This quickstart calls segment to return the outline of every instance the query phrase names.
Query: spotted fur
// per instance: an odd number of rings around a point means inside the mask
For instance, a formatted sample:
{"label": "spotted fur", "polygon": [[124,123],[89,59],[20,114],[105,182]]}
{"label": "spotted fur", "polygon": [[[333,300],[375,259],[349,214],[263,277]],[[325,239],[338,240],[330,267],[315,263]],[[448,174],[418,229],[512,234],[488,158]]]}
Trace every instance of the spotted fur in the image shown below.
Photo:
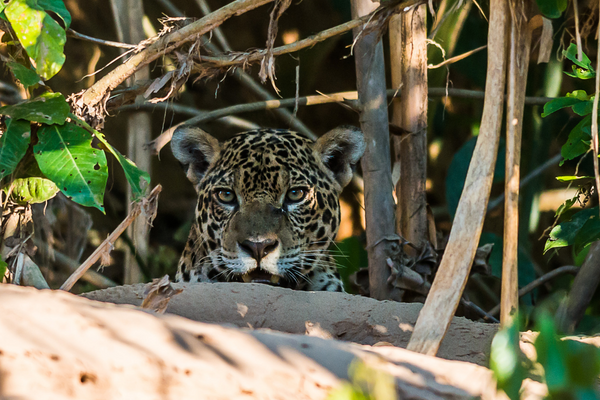
{"label": "spotted fur", "polygon": [[340,221],[339,194],[352,177],[352,166],[362,157],[365,147],[362,133],[354,127],[337,127],[314,142],[295,132],[284,130],[263,129],[241,133],[223,143],[198,128],[181,127],[174,133],[172,144],[173,153],[179,159],[198,194],[195,218],[186,246],[179,263],[176,277],[177,281],[204,282],[248,281],[269,283],[300,290],[342,291],[343,287],[333,258],[328,250],[337,233]]}

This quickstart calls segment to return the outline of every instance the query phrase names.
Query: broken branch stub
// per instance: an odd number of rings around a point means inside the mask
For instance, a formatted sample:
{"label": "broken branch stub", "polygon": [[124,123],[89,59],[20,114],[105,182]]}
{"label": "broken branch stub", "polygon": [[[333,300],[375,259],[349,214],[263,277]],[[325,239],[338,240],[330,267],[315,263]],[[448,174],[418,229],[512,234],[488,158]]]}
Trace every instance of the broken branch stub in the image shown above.
{"label": "broken branch stub", "polygon": [[466,283],[481,233],[488,203],[499,141],[503,109],[506,69],[507,28],[510,14],[506,0],[490,0],[490,20],[488,38],[488,63],[484,107],[480,131],[454,221],[446,249],[430,292],[418,319],[407,349],[430,355],[435,355],[443,338],[457,307]]}

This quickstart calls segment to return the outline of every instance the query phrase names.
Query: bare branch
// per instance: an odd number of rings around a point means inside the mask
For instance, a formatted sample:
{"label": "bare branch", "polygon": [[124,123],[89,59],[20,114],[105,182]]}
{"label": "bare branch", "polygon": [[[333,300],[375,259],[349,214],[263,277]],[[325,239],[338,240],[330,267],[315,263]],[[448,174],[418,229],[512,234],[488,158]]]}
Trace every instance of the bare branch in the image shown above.
{"label": "bare branch", "polygon": [[135,45],[118,42],[100,39],[85,35],[78,32],[70,28],[67,31],[67,35],[74,38],[94,43],[107,46],[120,48],[127,49],[134,49],[138,46]]}

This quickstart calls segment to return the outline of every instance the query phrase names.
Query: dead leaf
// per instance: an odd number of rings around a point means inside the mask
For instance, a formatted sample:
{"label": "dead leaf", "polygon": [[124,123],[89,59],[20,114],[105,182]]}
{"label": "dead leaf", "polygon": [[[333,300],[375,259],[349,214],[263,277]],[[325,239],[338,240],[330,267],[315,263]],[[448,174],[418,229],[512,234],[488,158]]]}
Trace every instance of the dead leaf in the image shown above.
{"label": "dead leaf", "polygon": [[154,279],[152,283],[147,284],[144,291],[144,299],[141,306],[142,308],[152,310],[162,315],[166,310],[169,302],[172,297],[182,292],[184,289],[174,289],[172,286],[168,275],[166,275],[160,279]]}

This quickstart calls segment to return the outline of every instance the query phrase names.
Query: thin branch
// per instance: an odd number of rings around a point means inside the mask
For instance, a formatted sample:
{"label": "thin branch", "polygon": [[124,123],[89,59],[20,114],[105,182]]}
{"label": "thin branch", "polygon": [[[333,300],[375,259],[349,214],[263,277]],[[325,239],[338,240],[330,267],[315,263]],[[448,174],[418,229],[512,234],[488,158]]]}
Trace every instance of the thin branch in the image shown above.
{"label": "thin branch", "polygon": [[434,65],[428,65],[428,69],[434,69],[447,65],[460,61],[488,47],[485,45],[456,56],[450,58],[438,64]]}
{"label": "thin branch", "polygon": [[[308,47],[311,47],[318,43],[330,38],[344,33],[356,28],[364,26],[365,31],[377,26],[381,23],[374,17],[385,9],[385,7],[381,7],[362,17],[358,18],[308,37],[302,40],[286,45],[278,47],[272,49],[273,56],[296,52]],[[252,52],[238,53],[225,56],[200,56],[199,59],[205,62],[209,62],[211,66],[220,68],[238,65],[246,65],[250,63],[261,61],[267,54],[267,49],[261,49]],[[422,0],[408,0],[397,5],[398,10],[405,10],[425,2]]]}
{"label": "thin branch", "polygon": [[117,239],[127,228],[142,212],[145,205],[156,203],[158,196],[162,189],[161,185],[157,185],[146,198],[141,201],[134,204],[129,214],[107,238],[88,258],[63,284],[60,288],[60,290],[70,291],[73,286],[96,261],[110,252],[114,243]]}
{"label": "thin branch", "polygon": [[[522,297],[529,293],[538,287],[544,284],[558,276],[566,274],[578,275],[577,274],[580,268],[575,266],[564,266],[553,270],[536,279],[520,289],[518,293],[519,297]],[[497,315],[500,310],[500,304],[498,304],[487,313],[494,316]]]}
{"label": "thin branch", "polygon": [[109,73],[84,92],[78,104],[81,108],[91,109],[103,101],[106,95],[142,67],[183,45],[194,40],[210,31],[221,24],[232,16],[239,15],[273,1],[274,0],[236,0],[205,17],[162,37],[132,57]]}
{"label": "thin branch", "polygon": [[136,45],[129,44],[95,38],[87,35],[82,34],[70,28],[67,31],[67,35],[74,38],[94,43],[102,45],[107,46],[126,49],[133,49],[137,47]]}
{"label": "thin branch", "polygon": [[[299,106],[310,106],[319,104],[338,103],[353,108],[358,96],[357,91],[350,91],[346,92],[340,92],[327,95],[315,95],[296,98],[288,98],[280,100],[271,100],[235,105],[208,112],[202,115],[192,118],[165,131],[154,140],[147,145],[152,153],[158,154],[162,148],[169,142],[175,129],[182,124],[193,125],[214,120],[226,116],[240,113],[276,109],[283,107],[293,107],[297,101]],[[464,89],[428,88],[428,97],[457,97],[471,99],[484,99],[485,92],[481,91],[469,90]],[[525,99],[525,104],[534,105],[541,105],[553,99],[548,97],[529,97]],[[386,93],[388,97],[392,98],[398,96],[401,91],[397,89],[388,89]]]}
{"label": "thin branch", "polygon": [[[235,79],[250,90],[260,98],[264,100],[272,100],[276,98],[265,89],[248,74],[240,68],[235,68],[232,75]],[[279,115],[280,119],[286,123],[292,128],[312,139],[315,140],[317,136],[302,122],[286,109],[282,108],[274,110]],[[185,15],[169,0],[155,0],[167,9],[169,13],[176,17],[182,17]],[[212,32],[215,36],[225,51],[232,51],[224,35],[221,28],[217,27]],[[204,15],[209,15],[211,11],[206,2],[202,0],[197,0],[198,4]],[[209,40],[205,45],[209,51],[216,54],[221,52],[219,48]]]}

